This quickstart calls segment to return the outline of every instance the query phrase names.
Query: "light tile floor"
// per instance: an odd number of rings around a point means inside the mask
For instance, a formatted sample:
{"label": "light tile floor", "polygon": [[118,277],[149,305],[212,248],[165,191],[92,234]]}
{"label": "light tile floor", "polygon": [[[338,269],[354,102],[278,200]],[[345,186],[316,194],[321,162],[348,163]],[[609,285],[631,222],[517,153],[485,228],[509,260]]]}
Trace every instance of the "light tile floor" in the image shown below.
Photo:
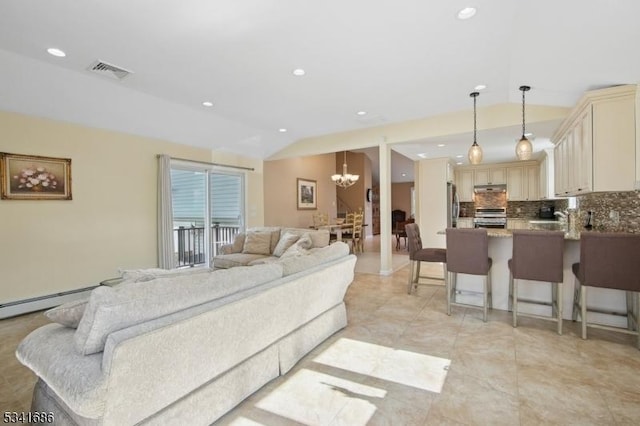
{"label": "light tile floor", "polygon": [[[579,336],[578,323],[566,322],[565,335],[557,336],[554,323],[522,317],[514,330],[508,312],[492,311],[487,323],[482,323],[480,310],[455,308],[451,316],[445,314],[445,290],[440,286],[420,286],[412,296],[406,293],[407,267],[387,277],[358,273],[346,296],[349,326],[331,337],[304,358],[287,374],[270,382],[218,422],[225,425],[288,425],[311,424],[346,425],[538,425],[542,424],[581,425],[636,425],[640,423],[640,353],[635,346],[635,337],[601,330],[589,330],[589,340],[583,341]],[[0,321],[0,406],[5,410],[19,411],[28,409],[35,376],[17,362],[13,354],[18,343],[28,332],[46,322],[41,312]]]}

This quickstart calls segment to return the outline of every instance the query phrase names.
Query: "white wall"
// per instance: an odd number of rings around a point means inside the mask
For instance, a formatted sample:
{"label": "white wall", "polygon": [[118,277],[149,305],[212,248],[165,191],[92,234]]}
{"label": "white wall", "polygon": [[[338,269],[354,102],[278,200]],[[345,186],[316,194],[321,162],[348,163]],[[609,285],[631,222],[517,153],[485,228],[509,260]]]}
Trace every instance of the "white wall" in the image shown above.
{"label": "white wall", "polygon": [[437,159],[425,159],[418,162],[418,172],[417,179],[419,183],[416,187],[416,202],[419,208],[417,212],[418,216],[416,221],[419,225],[423,247],[429,247],[446,248],[445,235],[438,235],[437,232],[446,229],[447,223],[447,165],[449,160],[446,158],[439,158]]}
{"label": "white wall", "polygon": [[255,167],[256,172],[248,172],[248,193],[251,198],[249,224],[254,227],[263,224],[261,161],[233,158],[204,149],[115,132],[85,127],[8,112],[0,112],[0,152],[37,155],[72,159],[72,182],[73,200],[0,200],[0,303],[14,301],[92,286],[107,278],[117,276],[119,268],[157,267],[156,207],[157,187],[157,154],[164,153],[175,157],[207,162],[212,161]]}

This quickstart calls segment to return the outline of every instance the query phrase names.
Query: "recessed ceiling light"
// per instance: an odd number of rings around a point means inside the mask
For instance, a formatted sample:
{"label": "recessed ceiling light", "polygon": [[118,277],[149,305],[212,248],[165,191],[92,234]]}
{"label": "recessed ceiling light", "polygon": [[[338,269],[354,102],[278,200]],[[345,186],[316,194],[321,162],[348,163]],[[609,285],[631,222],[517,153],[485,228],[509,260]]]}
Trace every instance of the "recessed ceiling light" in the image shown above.
{"label": "recessed ceiling light", "polygon": [[402,178],[403,177],[406,177],[407,175],[407,173],[401,173]]}
{"label": "recessed ceiling light", "polygon": [[444,147],[446,145],[444,144],[439,144],[436,146],[440,147]]}
{"label": "recessed ceiling light", "polygon": [[57,57],[65,57],[66,55],[67,54],[63,51],[59,49],[55,48],[50,48],[46,51],[50,54]]}
{"label": "recessed ceiling light", "polygon": [[283,133],[287,132],[287,129],[285,128],[281,128],[280,127],[279,132]]}
{"label": "recessed ceiling light", "polygon": [[357,115],[362,116],[366,115],[368,113],[365,111],[359,111],[358,110]]}
{"label": "recessed ceiling light", "polygon": [[463,155],[456,155],[456,158],[462,158],[465,156]]}
{"label": "recessed ceiling light", "polygon": [[458,162],[455,164],[460,165],[464,164],[462,163],[464,162]]}
{"label": "recessed ceiling light", "polygon": [[487,86],[483,84],[478,84],[480,85],[475,86],[474,90],[478,91],[483,90],[487,88]]}
{"label": "recessed ceiling light", "polygon": [[305,74],[305,70],[300,68],[293,70],[293,74],[296,76],[304,76]]}
{"label": "recessed ceiling light", "polygon": [[206,107],[212,107],[213,105],[214,104],[210,101],[206,101],[202,102],[202,105]]}
{"label": "recessed ceiling light", "polygon": [[477,11],[476,8],[470,7],[465,7],[459,11],[457,15],[458,19],[462,20],[466,20],[471,18],[475,15]]}
{"label": "recessed ceiling light", "polygon": [[423,158],[427,158],[427,153],[421,153],[417,154],[419,157]]}
{"label": "recessed ceiling light", "polygon": [[533,136],[533,133],[529,132],[528,132],[524,134],[525,137],[529,137]]}

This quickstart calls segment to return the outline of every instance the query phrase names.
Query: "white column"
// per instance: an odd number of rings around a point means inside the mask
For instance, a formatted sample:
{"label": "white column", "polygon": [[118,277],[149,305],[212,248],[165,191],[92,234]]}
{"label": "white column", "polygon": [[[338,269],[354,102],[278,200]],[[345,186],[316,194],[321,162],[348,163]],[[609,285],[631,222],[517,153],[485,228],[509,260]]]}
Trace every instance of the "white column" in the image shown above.
{"label": "white column", "polygon": [[393,274],[391,240],[392,235],[391,224],[391,150],[385,139],[379,146],[379,165],[380,209],[380,275],[388,275]]}

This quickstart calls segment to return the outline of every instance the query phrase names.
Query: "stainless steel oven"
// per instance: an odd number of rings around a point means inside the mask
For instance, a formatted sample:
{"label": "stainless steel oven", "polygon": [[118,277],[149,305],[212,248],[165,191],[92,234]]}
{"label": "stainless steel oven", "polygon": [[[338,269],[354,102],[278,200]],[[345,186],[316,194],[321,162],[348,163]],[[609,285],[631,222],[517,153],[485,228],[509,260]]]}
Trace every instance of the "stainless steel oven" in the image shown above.
{"label": "stainless steel oven", "polygon": [[481,208],[476,208],[473,222],[475,228],[494,228],[505,229],[507,221],[506,216],[506,208],[502,207],[485,207]]}

